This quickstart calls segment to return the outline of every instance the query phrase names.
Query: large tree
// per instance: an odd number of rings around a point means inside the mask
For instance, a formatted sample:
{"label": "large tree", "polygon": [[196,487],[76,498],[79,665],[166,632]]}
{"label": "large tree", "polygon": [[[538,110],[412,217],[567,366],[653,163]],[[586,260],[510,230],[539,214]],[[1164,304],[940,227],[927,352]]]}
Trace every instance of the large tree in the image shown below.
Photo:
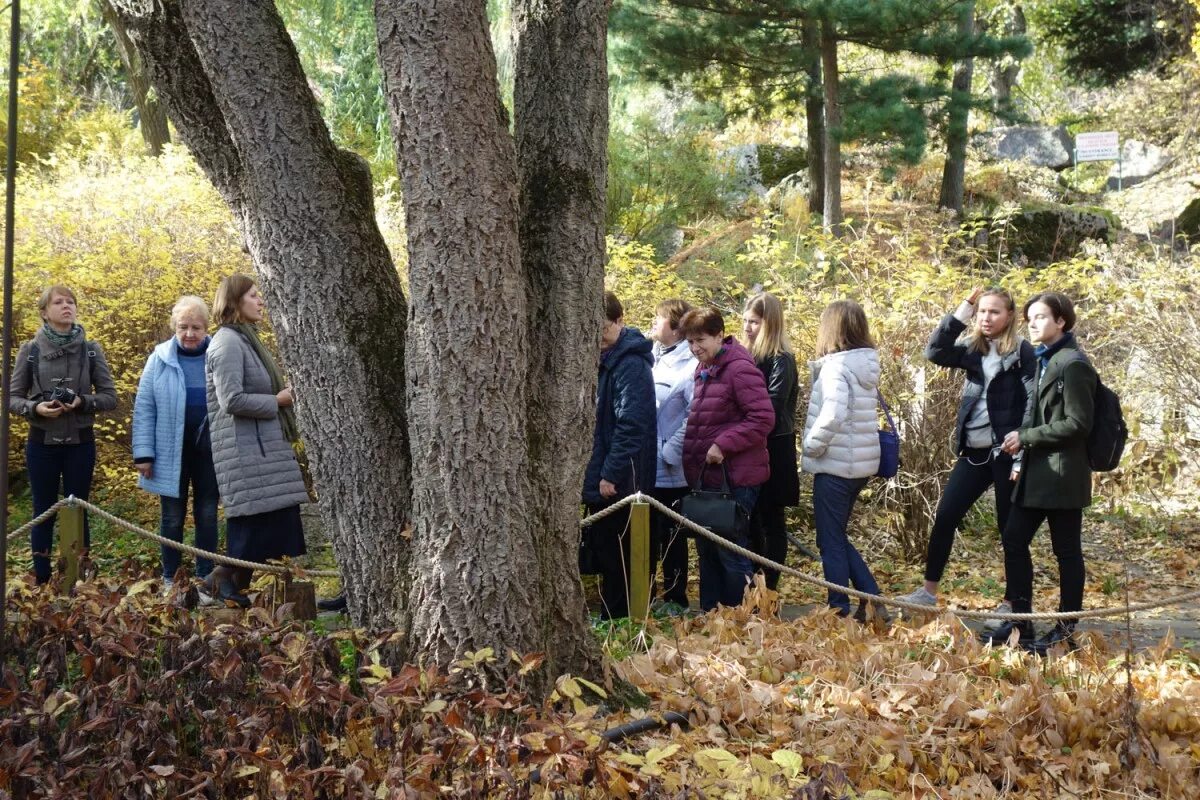
{"label": "large tree", "polygon": [[566,671],[596,673],[600,653],[588,630],[576,561],[578,496],[591,420],[601,308],[607,107],[605,69],[606,1],[518,2],[515,136],[500,98],[484,0],[375,0],[379,55],[394,131],[407,226],[409,300],[375,222],[369,173],[361,159],[334,146],[278,12],[269,0],[117,0],[118,9],[181,137],[232,208],[262,281],[284,357],[297,390],[301,426],[355,623],[403,630],[402,657],[448,660],[491,646],[504,664],[509,651],[545,653],[548,677]]}

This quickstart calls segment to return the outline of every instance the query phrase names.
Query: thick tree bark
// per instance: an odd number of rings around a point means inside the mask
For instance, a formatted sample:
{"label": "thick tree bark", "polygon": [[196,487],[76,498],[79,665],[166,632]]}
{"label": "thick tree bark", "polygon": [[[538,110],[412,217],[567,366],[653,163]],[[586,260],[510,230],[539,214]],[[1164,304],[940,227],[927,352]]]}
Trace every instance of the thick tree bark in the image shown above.
{"label": "thick tree bark", "polygon": [[164,146],[171,141],[166,111],[158,101],[136,49],[130,39],[125,27],[110,0],[97,0],[102,14],[114,34],[118,52],[126,69],[129,84],[139,116],[139,128],[150,155],[157,157],[161,154]]}
{"label": "thick tree bark", "polygon": [[[965,168],[968,137],[968,127],[974,59],[968,57],[957,63],[954,71],[948,108],[947,153],[939,195],[939,206],[962,213],[965,189]],[[974,33],[975,4],[972,0],[963,4],[959,25],[959,35],[964,41]]]}
{"label": "thick tree bark", "polygon": [[261,280],[284,359],[297,392],[300,423],[355,622],[377,628],[402,624],[407,556],[404,531],[408,523],[409,466],[404,403],[403,333],[406,310],[396,270],[374,219],[369,171],[359,157],[337,150],[317,109],[295,51],[273,4],[240,0],[115,0],[114,4],[178,133],[235,213]]}
{"label": "thick tree bark", "polygon": [[550,655],[549,674],[595,671],[600,655],[594,638],[584,624],[586,613],[578,570],[578,520],[581,486],[595,419],[594,395],[602,313],[605,238],[608,114],[606,39],[609,0],[569,0],[549,6],[537,0],[517,0],[514,10],[516,40],[515,129],[521,191],[520,241],[527,288],[531,362],[528,385],[528,455],[535,501],[532,526],[538,558],[541,597],[539,630],[554,637],[538,648]]}
{"label": "thick tree bark", "polygon": [[[412,427],[414,529],[409,655],[431,654],[441,662],[490,646],[504,659],[508,651],[546,653],[555,670],[596,666],[584,642],[585,628],[577,579],[564,564],[567,536],[578,529],[539,530],[550,508],[556,522],[562,510],[562,484],[578,472],[571,460],[555,465],[566,475],[539,485],[532,477],[531,453],[544,454],[543,444],[528,444],[553,431],[542,418],[531,428],[527,406],[532,383],[558,381],[587,392],[571,348],[586,349],[588,340],[562,343],[565,363],[552,374],[532,373],[529,289],[521,258],[516,152],[500,97],[484,2],[477,0],[447,0],[436,5],[414,0],[376,0],[380,58],[394,127],[407,222],[411,308],[408,344],[409,408]],[[575,330],[538,329],[537,336],[566,338]],[[599,320],[570,306],[562,310]]]}
{"label": "thick tree bark", "polygon": [[834,23],[827,19],[821,22],[821,50],[824,96],[825,132],[825,157],[824,172],[825,186],[823,216],[824,229],[839,235],[842,233],[843,215],[841,205],[841,166],[840,143],[842,116],[839,93],[838,44]]}
{"label": "thick tree bark", "polygon": [[807,78],[807,85],[805,105],[808,153],[809,199],[809,213],[824,215],[825,173],[825,122],[822,86],[820,23],[816,18],[808,17],[802,23],[802,40],[805,62],[804,68]]}

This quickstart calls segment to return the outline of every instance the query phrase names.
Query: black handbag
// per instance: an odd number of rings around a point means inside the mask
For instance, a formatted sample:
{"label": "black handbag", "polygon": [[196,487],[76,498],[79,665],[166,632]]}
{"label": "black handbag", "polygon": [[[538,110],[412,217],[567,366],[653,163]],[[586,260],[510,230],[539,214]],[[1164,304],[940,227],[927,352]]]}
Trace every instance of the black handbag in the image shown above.
{"label": "black handbag", "polygon": [[681,513],[691,521],[726,538],[739,535],[747,529],[749,521],[749,514],[736,502],[730,482],[726,466],[722,463],[722,485],[718,490],[703,489],[703,477],[708,465],[704,467],[690,493],[681,499]]}

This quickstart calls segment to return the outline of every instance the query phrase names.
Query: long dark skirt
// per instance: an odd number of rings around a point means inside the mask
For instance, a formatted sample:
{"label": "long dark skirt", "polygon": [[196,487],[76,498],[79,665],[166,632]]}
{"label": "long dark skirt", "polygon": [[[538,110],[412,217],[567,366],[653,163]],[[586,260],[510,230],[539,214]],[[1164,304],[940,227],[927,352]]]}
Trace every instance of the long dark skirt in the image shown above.
{"label": "long dark skirt", "polygon": [[770,437],[767,443],[771,475],[768,480],[762,487],[759,497],[760,502],[766,501],[773,505],[785,507],[791,507],[799,504],[799,485],[796,443],[796,436],[793,434]]}
{"label": "long dark skirt", "polygon": [[282,509],[250,515],[227,518],[227,552],[230,557],[261,563],[274,559],[304,555],[306,551],[299,504]]}

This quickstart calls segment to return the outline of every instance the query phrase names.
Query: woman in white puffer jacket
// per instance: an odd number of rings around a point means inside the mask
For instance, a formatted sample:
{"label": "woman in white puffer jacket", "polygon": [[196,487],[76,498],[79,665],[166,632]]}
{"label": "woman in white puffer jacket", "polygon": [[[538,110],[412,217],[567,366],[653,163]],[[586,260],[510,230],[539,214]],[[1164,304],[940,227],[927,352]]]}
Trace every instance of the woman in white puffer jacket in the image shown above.
{"label": "woman in white puffer jacket", "polygon": [[[844,586],[848,584],[861,591],[878,594],[880,589],[863,558],[847,537],[847,527],[854,504],[869,477],[877,473],[880,457],[877,396],[880,374],[879,362],[863,308],[853,301],[843,300],[832,303],[822,312],[817,337],[817,359],[810,363],[813,379],[802,446],[802,470],[814,474],[813,497],[817,542],[821,553],[825,580]],[[829,591],[828,604],[842,616],[850,615],[849,598],[845,593]],[[867,608],[861,603],[855,615],[861,622],[866,620]],[[883,607],[876,607],[875,616],[886,619]]]}

